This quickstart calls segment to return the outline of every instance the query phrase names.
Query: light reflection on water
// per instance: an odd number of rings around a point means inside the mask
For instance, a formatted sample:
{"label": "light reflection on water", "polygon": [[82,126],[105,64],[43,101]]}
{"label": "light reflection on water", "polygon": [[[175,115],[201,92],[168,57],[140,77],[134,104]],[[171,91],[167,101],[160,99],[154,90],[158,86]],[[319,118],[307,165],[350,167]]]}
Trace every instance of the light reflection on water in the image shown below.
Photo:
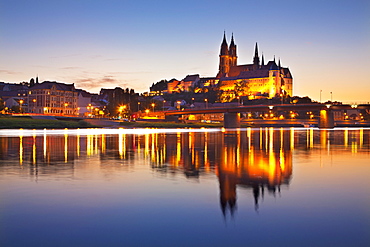
{"label": "light reflection on water", "polygon": [[[44,243],[55,246],[78,245],[100,246],[104,243],[134,245],[207,245],[212,246],[239,245],[247,243],[258,245],[284,244],[288,236],[291,244],[323,246],[354,244],[361,245],[369,242],[370,199],[367,193],[370,187],[367,176],[370,170],[370,128],[322,130],[311,128],[249,128],[240,130],[196,129],[132,129],[24,130],[12,130],[0,131],[0,199],[1,219],[0,243],[17,246],[31,245],[27,239],[21,240],[16,237],[20,229],[27,232],[35,246]],[[97,237],[95,242],[86,239],[92,224],[103,233]],[[68,238],[60,234],[60,224],[65,224],[69,230],[81,235]],[[32,237],[36,226],[50,235],[47,239]],[[276,228],[276,234],[264,240],[261,228]],[[18,223],[22,217],[32,220],[30,226]],[[120,229],[130,232],[119,235],[113,233]],[[53,216],[51,220],[41,219],[45,214]],[[243,232],[246,228],[251,235],[247,239]],[[143,233],[150,235],[145,241],[142,237]],[[157,235],[170,230],[173,234]],[[306,231],[310,232],[310,242],[307,239]],[[356,201],[357,205],[350,205],[349,201]],[[348,228],[357,230],[353,234]],[[74,212],[85,212],[80,215]],[[212,235],[204,236],[204,232]]]}

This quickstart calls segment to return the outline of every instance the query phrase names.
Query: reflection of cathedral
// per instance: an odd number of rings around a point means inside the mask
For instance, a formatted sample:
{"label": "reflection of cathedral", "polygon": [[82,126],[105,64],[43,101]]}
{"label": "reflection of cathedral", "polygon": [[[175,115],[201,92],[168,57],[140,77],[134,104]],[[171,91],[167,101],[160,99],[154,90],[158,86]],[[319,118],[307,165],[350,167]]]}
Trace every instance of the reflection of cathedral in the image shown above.
{"label": "reflection of cathedral", "polygon": [[281,132],[278,130],[268,129],[268,131],[249,133],[245,135],[238,133],[224,134],[223,151],[221,154],[218,172],[220,187],[220,201],[222,210],[224,215],[228,209],[233,214],[236,204],[236,192],[237,186],[244,189],[251,189],[253,192],[255,207],[258,208],[259,199],[264,196],[265,188],[270,194],[275,194],[276,190],[280,190],[280,185],[289,183],[292,172],[292,153],[290,149],[290,140],[288,131]]}
{"label": "reflection of cathedral", "polygon": [[[350,152],[368,152],[370,143],[370,130],[359,129],[331,131],[309,129],[305,130],[264,128],[254,129],[249,128],[245,131],[211,132],[160,133],[140,134],[129,134],[119,133],[111,135],[97,134],[92,130],[91,135],[46,135],[24,136],[20,133],[18,137],[0,137],[0,167],[15,165],[13,169],[28,168],[31,176],[59,174],[73,176],[76,168],[75,161],[93,157],[100,159],[98,169],[114,173],[115,169],[121,169],[126,165],[131,165],[137,160],[149,166],[159,174],[167,174],[184,176],[189,179],[197,179],[202,176],[217,175],[220,191],[220,203],[223,214],[232,213],[236,210],[237,196],[237,189],[250,191],[254,198],[254,204],[257,209],[261,199],[266,193],[274,195],[282,185],[288,185],[292,176],[292,153],[296,148],[303,155],[327,151],[336,144],[340,144]],[[305,151],[311,149],[310,153]]]}

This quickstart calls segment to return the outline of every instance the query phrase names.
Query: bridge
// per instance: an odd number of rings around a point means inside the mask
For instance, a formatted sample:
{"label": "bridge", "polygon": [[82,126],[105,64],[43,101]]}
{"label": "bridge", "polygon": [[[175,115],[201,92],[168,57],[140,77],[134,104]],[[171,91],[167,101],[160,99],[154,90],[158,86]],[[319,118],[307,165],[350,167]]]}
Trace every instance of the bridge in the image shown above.
{"label": "bridge", "polygon": [[164,113],[167,120],[170,116],[177,116],[195,114],[203,114],[224,113],[224,128],[240,128],[240,113],[247,112],[261,112],[284,111],[320,111],[319,128],[334,128],[334,116],[333,111],[342,110],[363,110],[361,109],[370,110],[370,104],[351,105],[347,104],[338,105],[336,104],[323,104],[317,103],[315,104],[290,104],[268,105],[254,105],[231,107],[218,107],[202,109],[189,109],[174,111],[167,111]]}

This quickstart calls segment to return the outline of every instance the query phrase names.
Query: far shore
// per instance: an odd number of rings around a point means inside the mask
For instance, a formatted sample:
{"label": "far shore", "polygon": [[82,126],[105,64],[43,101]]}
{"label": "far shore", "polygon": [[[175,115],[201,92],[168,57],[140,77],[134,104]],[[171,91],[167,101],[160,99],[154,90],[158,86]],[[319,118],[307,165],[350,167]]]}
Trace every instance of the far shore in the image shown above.
{"label": "far shore", "polygon": [[[158,121],[140,120],[133,122],[104,119],[93,119],[89,118],[83,119],[79,118],[47,119],[34,119],[30,117],[0,117],[0,129],[62,129],[67,128],[71,129],[82,128],[223,128],[223,122],[167,122],[163,120]],[[316,123],[303,120],[295,121],[273,121],[252,120],[248,121],[244,121],[240,124],[242,128],[251,127],[317,127]],[[336,127],[370,127],[370,121],[336,121]]]}

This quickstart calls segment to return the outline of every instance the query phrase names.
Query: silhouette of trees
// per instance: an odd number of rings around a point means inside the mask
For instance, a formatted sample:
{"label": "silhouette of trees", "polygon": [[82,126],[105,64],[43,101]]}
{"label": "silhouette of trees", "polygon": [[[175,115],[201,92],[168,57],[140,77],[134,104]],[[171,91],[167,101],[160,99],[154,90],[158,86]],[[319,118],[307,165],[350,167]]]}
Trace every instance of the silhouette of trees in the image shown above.
{"label": "silhouette of trees", "polygon": [[0,99],[0,111],[4,110],[5,108],[5,103],[1,97]]}
{"label": "silhouette of trees", "polygon": [[[151,87],[150,86],[150,91],[160,91],[167,90],[167,86],[168,82],[167,80],[162,80],[156,83],[153,83]],[[170,82],[174,80],[176,79],[172,79],[171,81],[170,79]]]}
{"label": "silhouette of trees", "polygon": [[125,106],[125,110],[129,115],[132,111],[136,111],[138,99],[138,96],[133,89],[130,90],[129,88],[123,89],[119,87],[116,87],[116,88],[108,92],[108,102],[107,107],[106,109],[111,116],[116,116],[119,114],[121,106]]}

